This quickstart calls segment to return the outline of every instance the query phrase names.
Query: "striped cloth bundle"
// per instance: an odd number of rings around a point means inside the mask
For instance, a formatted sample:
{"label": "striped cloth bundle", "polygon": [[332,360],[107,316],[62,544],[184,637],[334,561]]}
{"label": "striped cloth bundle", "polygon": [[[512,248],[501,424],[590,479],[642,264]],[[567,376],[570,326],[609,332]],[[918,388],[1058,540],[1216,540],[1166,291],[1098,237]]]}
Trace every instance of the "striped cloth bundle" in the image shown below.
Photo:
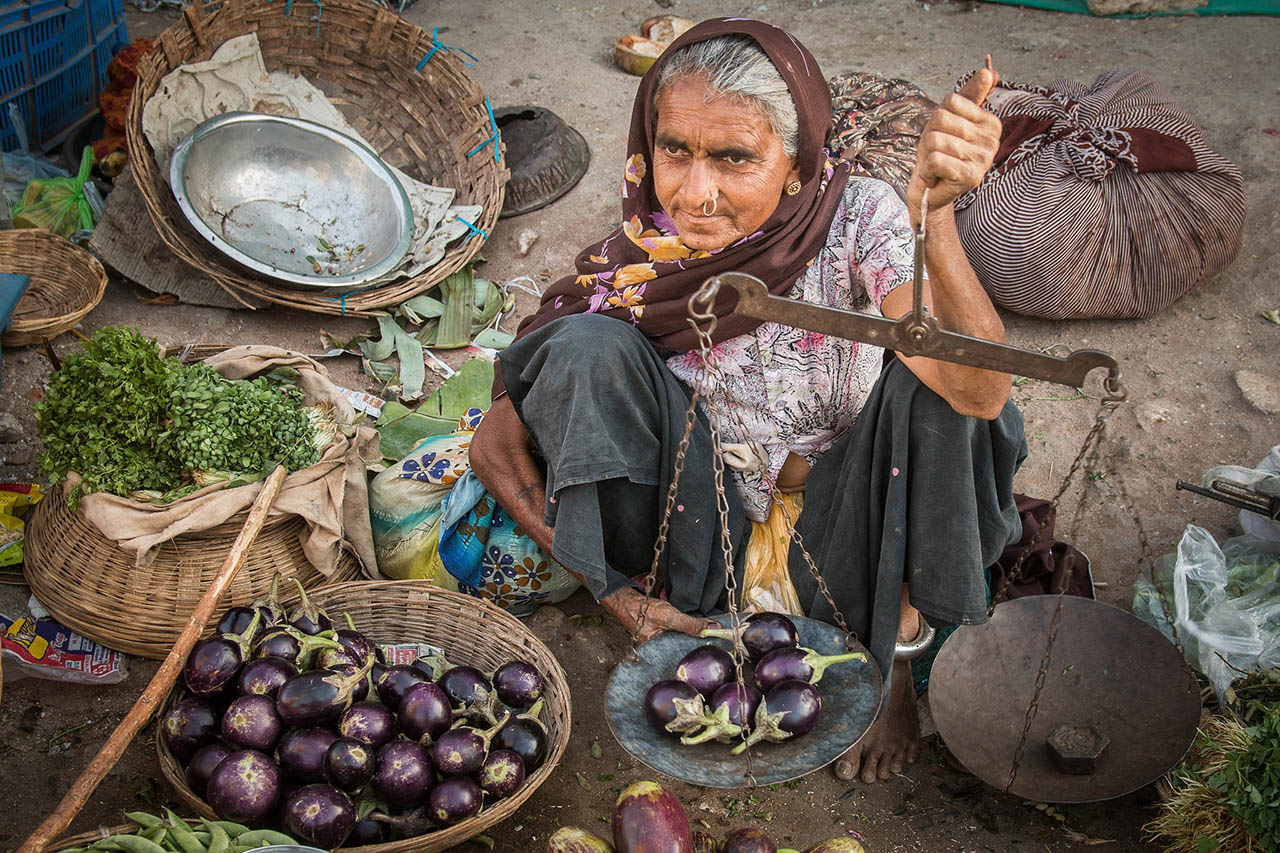
{"label": "striped cloth bundle", "polygon": [[1197,124],[1173,102],[1170,94],[1148,72],[1113,69],[1089,86],[1063,80],[1045,87],[1004,83],[993,93],[989,106],[1004,122],[1000,152],[982,184],[956,201],[958,227],[969,261],[995,303],[1018,313],[1054,319],[1146,317],[1158,312],[1232,263],[1241,245],[1244,214],[1243,182],[1239,168],[1207,147]]}

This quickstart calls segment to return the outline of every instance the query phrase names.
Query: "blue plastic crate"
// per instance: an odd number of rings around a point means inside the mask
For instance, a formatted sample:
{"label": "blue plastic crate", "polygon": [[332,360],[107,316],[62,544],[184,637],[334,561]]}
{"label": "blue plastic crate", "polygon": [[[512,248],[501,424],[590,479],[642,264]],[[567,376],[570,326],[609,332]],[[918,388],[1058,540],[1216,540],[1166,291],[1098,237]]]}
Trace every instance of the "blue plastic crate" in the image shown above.
{"label": "blue plastic crate", "polygon": [[0,151],[18,148],[18,138],[9,120],[8,105],[15,102],[27,126],[32,149],[48,150],[59,143],[68,130],[96,106],[97,97],[108,81],[107,66],[118,49],[128,43],[122,0],[20,0],[8,3],[0,0]]}

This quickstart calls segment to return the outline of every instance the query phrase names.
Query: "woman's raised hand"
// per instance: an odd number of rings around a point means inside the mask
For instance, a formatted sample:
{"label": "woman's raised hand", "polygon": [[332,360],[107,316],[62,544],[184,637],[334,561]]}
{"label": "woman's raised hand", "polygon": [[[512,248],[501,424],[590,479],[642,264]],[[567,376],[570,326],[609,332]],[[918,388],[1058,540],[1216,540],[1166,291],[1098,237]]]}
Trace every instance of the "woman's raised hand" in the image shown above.
{"label": "woman's raised hand", "polygon": [[1001,121],[981,106],[1000,78],[990,66],[988,58],[988,66],[977,71],[959,92],[948,95],[936,110],[922,133],[915,167],[907,189],[907,201],[913,223],[917,220],[924,188],[929,187],[929,210],[939,210],[949,205],[960,195],[978,185],[990,167],[999,148],[1001,132]]}
{"label": "woman's raised hand", "polygon": [[667,602],[655,597],[650,601],[642,628],[639,619],[644,600],[644,594],[632,587],[626,587],[600,599],[599,603],[627,629],[628,633],[644,642],[665,630],[672,630],[696,636],[710,624],[707,619],[686,615]]}

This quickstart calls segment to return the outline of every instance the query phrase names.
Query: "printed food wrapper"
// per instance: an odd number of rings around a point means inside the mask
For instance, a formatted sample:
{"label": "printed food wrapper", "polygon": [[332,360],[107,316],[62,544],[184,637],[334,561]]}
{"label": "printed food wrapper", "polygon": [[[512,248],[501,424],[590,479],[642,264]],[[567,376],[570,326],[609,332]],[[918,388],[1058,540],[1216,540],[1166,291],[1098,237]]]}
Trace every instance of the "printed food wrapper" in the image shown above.
{"label": "printed food wrapper", "polygon": [[417,659],[434,655],[444,656],[444,651],[437,647],[423,643],[402,643],[404,644],[385,645],[381,646],[387,666],[411,664]]}
{"label": "printed food wrapper", "polygon": [[19,564],[23,561],[25,532],[22,516],[28,508],[38,502],[44,496],[40,486],[36,484],[18,483],[0,483],[0,567]]}
{"label": "printed food wrapper", "polygon": [[35,617],[28,613],[13,620],[0,613],[0,648],[4,657],[4,673],[9,681],[26,675],[70,683],[111,684],[123,681],[127,676],[127,657],[80,635],[51,619]]}

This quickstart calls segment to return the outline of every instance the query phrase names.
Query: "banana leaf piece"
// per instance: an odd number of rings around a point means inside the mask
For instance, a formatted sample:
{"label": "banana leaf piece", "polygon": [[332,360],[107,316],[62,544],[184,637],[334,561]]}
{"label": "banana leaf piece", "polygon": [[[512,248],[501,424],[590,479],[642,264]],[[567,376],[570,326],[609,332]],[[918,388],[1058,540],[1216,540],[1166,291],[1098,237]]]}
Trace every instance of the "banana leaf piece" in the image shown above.
{"label": "banana leaf piece", "polygon": [[380,446],[383,457],[392,465],[405,457],[427,437],[451,433],[455,429],[457,420],[429,416],[416,412],[397,402],[387,401],[376,424],[380,437]]}
{"label": "banana leaf piece", "polygon": [[453,349],[465,347],[470,343],[475,294],[473,273],[469,266],[445,278],[440,287],[445,309],[440,318],[434,347],[438,349]]}
{"label": "banana leaf piece", "polygon": [[514,340],[513,334],[496,329],[486,328],[479,332],[473,340],[473,345],[496,350],[500,350],[510,345]]}
{"label": "banana leaf piece", "polygon": [[477,358],[466,362],[418,407],[417,412],[424,415],[446,419],[455,424],[470,408],[487,409],[490,403],[493,378],[493,365],[489,360]]}

